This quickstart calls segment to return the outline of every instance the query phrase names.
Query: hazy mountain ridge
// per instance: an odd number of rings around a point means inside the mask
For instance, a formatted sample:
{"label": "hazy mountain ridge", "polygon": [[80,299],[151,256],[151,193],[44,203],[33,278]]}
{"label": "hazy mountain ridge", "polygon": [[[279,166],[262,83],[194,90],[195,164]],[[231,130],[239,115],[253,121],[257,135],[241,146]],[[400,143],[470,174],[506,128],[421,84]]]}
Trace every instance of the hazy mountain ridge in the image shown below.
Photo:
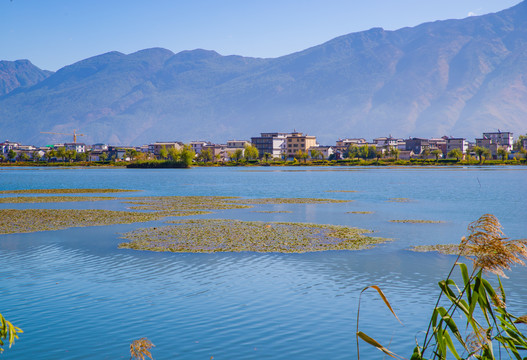
{"label": "hazy mountain ridge", "polygon": [[273,59],[260,59],[237,56],[222,56],[213,51],[198,50],[173,53],[165,49],[146,49],[129,55],[113,52],[93,57],[65,67],[29,88],[22,88],[0,97],[0,134],[11,139],[41,143],[60,140],[37,133],[43,131],[68,132],[76,128],[89,136],[82,138],[85,142],[140,143],[166,139],[184,140],[203,139],[222,141],[232,138],[248,138],[264,131],[290,131],[294,128],[318,136],[323,143],[333,143],[338,137],[421,136],[457,135],[472,138],[484,131],[499,129],[527,133],[527,1],[498,13],[458,20],[438,21],[390,32],[379,28],[342,36],[303,51]]}
{"label": "hazy mountain ridge", "polygon": [[54,72],[39,69],[28,60],[17,60],[15,61],[0,61],[0,96],[4,95],[18,88],[31,86],[40,82],[50,76]]}

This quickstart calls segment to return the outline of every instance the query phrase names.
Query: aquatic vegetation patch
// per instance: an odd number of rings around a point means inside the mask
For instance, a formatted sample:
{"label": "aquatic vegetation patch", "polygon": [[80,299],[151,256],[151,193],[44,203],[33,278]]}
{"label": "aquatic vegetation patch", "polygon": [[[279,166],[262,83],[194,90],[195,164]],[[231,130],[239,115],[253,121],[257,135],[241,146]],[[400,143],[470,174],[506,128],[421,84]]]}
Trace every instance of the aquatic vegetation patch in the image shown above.
{"label": "aquatic vegetation patch", "polygon": [[140,190],[115,189],[96,189],[81,188],[77,189],[34,189],[12,190],[6,190],[0,191],[0,194],[66,194],[95,193],[110,193],[131,192],[135,192]]}
{"label": "aquatic vegetation patch", "polygon": [[0,209],[0,234],[19,233],[24,233],[64,229],[74,227],[100,226],[104,225],[125,224],[157,220],[165,216],[163,213],[146,213],[126,211],[94,210],[74,210],[56,209],[52,210],[46,209]]}
{"label": "aquatic vegetation patch", "polygon": [[240,198],[234,197],[211,196],[161,196],[157,197],[141,197],[127,198],[122,202],[133,205],[130,209],[143,210],[166,211],[199,210],[214,210],[251,208],[251,206],[233,203]]}
{"label": "aquatic vegetation patch", "polygon": [[386,201],[391,202],[397,202],[402,203],[410,202],[414,201],[408,198],[391,198]]}
{"label": "aquatic vegetation patch", "polygon": [[335,193],[355,193],[359,191],[351,190],[327,190],[324,192]]}
{"label": "aquatic vegetation patch", "polygon": [[444,221],[428,220],[410,219],[403,219],[399,220],[389,220],[390,222],[395,223],[444,223]]}
{"label": "aquatic vegetation patch", "polygon": [[0,203],[45,203],[68,202],[96,201],[114,200],[118,198],[114,197],[108,197],[86,196],[40,196],[36,197],[30,196],[26,196],[22,197],[0,197]]}
{"label": "aquatic vegetation patch", "polygon": [[346,203],[354,200],[343,200],[329,199],[307,198],[258,198],[256,199],[241,199],[236,201],[237,203],[254,205],[261,204],[319,204],[342,203]]}
{"label": "aquatic vegetation patch", "polygon": [[270,213],[268,214],[275,213],[292,213],[292,211],[287,211],[283,210],[285,211],[253,211],[251,212],[260,213]]}
{"label": "aquatic vegetation patch", "polygon": [[333,250],[356,250],[370,248],[389,239],[366,236],[370,231],[366,230],[341,226],[300,223],[270,222],[253,222],[234,220],[223,220],[202,219],[198,220],[186,220],[169,222],[175,225],[151,228],[145,228],[126,233],[122,237],[131,241],[119,244],[119,248],[125,248],[139,250],[201,253],[222,252],[239,252],[243,251],[264,252],[298,253]]}
{"label": "aquatic vegetation patch", "polygon": [[352,214],[372,214],[375,212],[371,211],[350,211],[345,213]]}
{"label": "aquatic vegetation patch", "polygon": [[434,245],[424,245],[414,246],[409,250],[416,252],[438,252],[442,254],[449,255],[459,255],[461,252],[459,245],[460,244],[438,244]]}

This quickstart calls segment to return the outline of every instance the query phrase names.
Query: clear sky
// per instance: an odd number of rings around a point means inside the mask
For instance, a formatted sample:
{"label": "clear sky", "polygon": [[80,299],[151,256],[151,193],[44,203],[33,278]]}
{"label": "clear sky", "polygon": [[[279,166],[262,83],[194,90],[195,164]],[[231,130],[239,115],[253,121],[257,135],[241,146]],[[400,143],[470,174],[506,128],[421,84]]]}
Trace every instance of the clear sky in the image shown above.
{"label": "clear sky", "polygon": [[237,55],[257,57],[276,57],[305,49],[322,43],[338,36],[377,27],[393,30],[430,21],[479,15],[499,11],[517,4],[521,0],[147,0],[0,0],[0,60],[28,59],[38,67],[53,71],[80,60],[114,50],[128,54],[145,48],[162,47],[175,52],[200,48],[214,50],[223,55]]}

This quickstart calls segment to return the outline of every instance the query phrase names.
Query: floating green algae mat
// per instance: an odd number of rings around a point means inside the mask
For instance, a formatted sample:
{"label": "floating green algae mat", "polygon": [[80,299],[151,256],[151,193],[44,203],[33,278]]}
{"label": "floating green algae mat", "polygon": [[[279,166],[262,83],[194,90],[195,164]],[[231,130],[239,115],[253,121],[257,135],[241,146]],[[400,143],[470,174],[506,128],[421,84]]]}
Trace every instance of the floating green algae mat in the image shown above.
{"label": "floating green algae mat", "polygon": [[351,212],[347,212],[345,213],[354,214],[372,214],[375,212],[371,211],[349,211]]}
{"label": "floating green algae mat", "polygon": [[416,252],[438,252],[442,254],[449,255],[459,255],[460,251],[459,244],[437,244],[435,245],[426,245],[414,246],[409,250]]}
{"label": "floating green algae mat", "polygon": [[405,219],[401,220],[389,220],[390,222],[395,223],[444,223],[444,221],[428,220],[409,219]]}
{"label": "floating green algae mat", "polygon": [[56,194],[87,193],[110,193],[131,192],[135,192],[140,190],[111,189],[94,189],[81,188],[77,189],[35,189],[13,190],[8,190],[0,191],[0,194]]}
{"label": "floating green algae mat", "polygon": [[351,190],[326,190],[326,192],[335,193],[355,193],[359,191]]}
{"label": "floating green algae mat", "polygon": [[300,253],[333,250],[357,250],[371,248],[376,244],[385,242],[390,239],[366,236],[367,230],[340,226],[299,223],[267,222],[253,222],[233,220],[220,220],[203,219],[199,220],[186,220],[170,222],[175,225],[140,229],[123,234],[123,238],[131,241],[119,244],[119,248],[125,248],[139,250],[201,253],[222,252],[239,252],[243,251],[262,252]]}
{"label": "floating green algae mat", "polygon": [[340,203],[344,203],[354,201],[352,200],[341,200],[329,199],[307,198],[259,198],[255,199],[240,199],[235,202],[245,204],[255,204],[253,205],[262,204],[321,204]]}
{"label": "floating green algae mat", "polygon": [[96,226],[120,224],[125,224],[150,221],[162,218],[164,215],[160,213],[145,213],[125,211],[95,210],[72,210],[56,209],[52,210],[46,209],[0,209],[0,234],[17,233],[23,233],[64,229],[74,227]]}
{"label": "floating green algae mat", "polygon": [[414,201],[408,198],[391,198],[386,201],[391,202],[399,202],[403,203],[407,202],[411,202]]}
{"label": "floating green algae mat", "polygon": [[85,196],[82,197],[78,196],[48,196],[30,197],[23,196],[25,197],[0,197],[0,203],[43,203],[66,202],[72,202],[93,201],[97,201],[114,200],[118,198],[114,197],[107,197]]}
{"label": "floating green algae mat", "polygon": [[213,210],[250,208],[251,206],[232,203],[240,199],[236,197],[208,196],[160,196],[158,197],[141,197],[127,198],[122,202],[134,205],[130,209],[143,210],[169,211],[190,210]]}

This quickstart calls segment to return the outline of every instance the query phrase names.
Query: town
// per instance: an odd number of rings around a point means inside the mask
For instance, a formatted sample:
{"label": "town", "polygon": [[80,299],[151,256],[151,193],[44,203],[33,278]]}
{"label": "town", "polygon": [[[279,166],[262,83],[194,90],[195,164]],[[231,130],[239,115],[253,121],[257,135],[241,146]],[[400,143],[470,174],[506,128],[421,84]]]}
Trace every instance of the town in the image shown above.
{"label": "town", "polygon": [[486,132],[472,143],[464,138],[444,136],[440,138],[415,138],[401,139],[390,136],[375,138],[371,143],[362,138],[348,138],[336,140],[335,145],[319,145],[315,136],[295,131],[288,133],[273,132],[261,134],[248,140],[230,140],[223,144],[215,144],[208,141],[192,141],[188,144],[178,141],[159,141],[151,144],[139,146],[114,146],[100,143],[89,145],[77,141],[77,136],[84,136],[73,132],[73,142],[59,143],[44,146],[24,145],[15,141],[5,141],[0,144],[0,162],[111,162],[128,162],[138,160],[160,160],[174,158],[173,153],[185,149],[191,152],[195,162],[211,163],[238,162],[243,159],[248,160],[261,160],[267,163],[271,160],[294,160],[306,162],[308,160],[337,160],[355,158],[370,159],[391,158],[397,160],[426,159],[453,159],[460,160],[472,157],[478,159],[526,159],[527,135],[522,135],[515,142],[512,132]]}

